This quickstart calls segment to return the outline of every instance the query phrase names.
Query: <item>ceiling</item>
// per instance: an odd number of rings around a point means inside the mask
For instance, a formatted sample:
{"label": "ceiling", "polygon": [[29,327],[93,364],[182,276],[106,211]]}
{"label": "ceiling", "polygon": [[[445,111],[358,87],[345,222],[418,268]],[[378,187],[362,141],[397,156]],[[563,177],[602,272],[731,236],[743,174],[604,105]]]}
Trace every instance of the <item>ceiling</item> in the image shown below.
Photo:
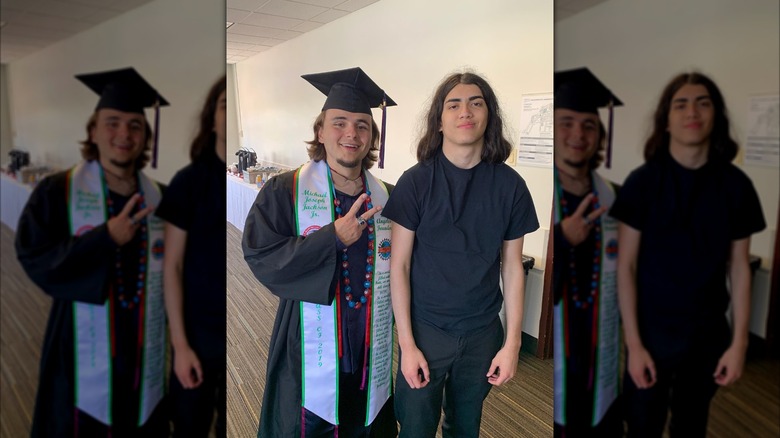
{"label": "ceiling", "polygon": [[0,0],[0,63],[6,64],[49,46],[151,1],[153,0]]}
{"label": "ceiling", "polygon": [[[0,0],[0,63],[9,63],[56,43],[153,0]],[[227,63],[236,63],[262,52],[278,44],[340,18],[380,0],[226,0],[227,39],[226,46]],[[555,0],[555,22],[559,21],[607,0]]]}

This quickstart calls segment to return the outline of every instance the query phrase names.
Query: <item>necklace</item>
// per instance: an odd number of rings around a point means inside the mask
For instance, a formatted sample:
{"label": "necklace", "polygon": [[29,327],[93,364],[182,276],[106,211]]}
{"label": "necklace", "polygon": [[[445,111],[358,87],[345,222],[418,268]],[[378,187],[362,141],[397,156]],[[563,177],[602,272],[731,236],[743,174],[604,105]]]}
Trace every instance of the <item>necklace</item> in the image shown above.
{"label": "necklace", "polygon": [[328,166],[332,172],[333,172],[340,176],[346,180],[346,182],[350,182],[354,184],[356,184],[359,179],[360,180],[363,175],[362,171],[356,178],[352,179],[349,178],[332,168],[333,167]]}
{"label": "necklace", "polygon": [[[131,295],[127,293],[123,276],[121,254],[121,248],[117,247],[115,251],[116,292],[120,306],[125,309],[132,310],[135,306],[139,304],[144,291],[145,279],[147,236],[147,225],[146,216],[140,220],[141,241],[139,247],[139,258],[137,282],[133,285],[135,290],[135,294]],[[105,196],[109,218],[114,217],[116,213],[113,202],[109,194],[108,187],[105,183]],[[142,210],[146,207],[142,189],[138,191],[141,195],[138,206],[138,210]]]}
{"label": "necklace", "polygon": [[[371,218],[367,220],[368,242],[368,247],[363,288],[363,294],[353,301],[353,290],[350,278],[348,248],[344,248],[341,255],[342,281],[344,296],[350,308],[359,309],[368,302],[370,296],[373,277],[374,232],[374,220]],[[336,196],[334,191],[333,197],[334,207],[336,213],[337,219],[343,217],[342,212],[341,203]],[[365,201],[366,210],[373,208],[371,201],[371,192],[367,188],[365,178],[363,178],[363,185],[368,196]],[[364,175],[361,171],[359,178]]]}
{"label": "necklace", "polygon": [[[578,282],[577,274],[576,251],[574,245],[569,248],[569,277],[570,275],[569,288],[570,296],[576,308],[586,309],[593,305],[596,296],[598,292],[598,287],[600,278],[601,246],[601,218],[598,217],[593,221],[595,237],[593,262],[591,273],[590,289],[586,296],[581,295],[580,287]],[[570,210],[562,188],[559,184],[559,200],[561,208],[562,219],[570,216]],[[591,181],[594,196],[591,202],[593,210],[597,210],[600,206],[597,191]]]}
{"label": "necklace", "polygon": [[[560,171],[556,166],[556,170],[560,176],[565,176],[568,183],[567,186],[570,188],[569,192],[578,195],[586,194],[590,191],[591,185],[591,180],[587,176],[584,178],[579,178],[561,170]],[[560,181],[563,182],[564,178],[559,178]]]}

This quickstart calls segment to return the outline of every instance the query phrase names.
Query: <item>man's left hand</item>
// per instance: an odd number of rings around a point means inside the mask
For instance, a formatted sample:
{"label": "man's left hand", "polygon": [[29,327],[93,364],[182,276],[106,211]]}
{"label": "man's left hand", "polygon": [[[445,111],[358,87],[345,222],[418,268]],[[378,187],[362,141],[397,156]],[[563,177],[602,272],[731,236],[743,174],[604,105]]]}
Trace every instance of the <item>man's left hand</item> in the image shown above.
{"label": "man's left hand", "polygon": [[741,377],[743,370],[746,351],[738,346],[732,345],[724,352],[719,361],[714,374],[715,382],[721,386],[727,386],[735,382]]}
{"label": "man's left hand", "polygon": [[513,349],[505,347],[498,351],[498,352],[492,361],[489,370],[487,374],[488,382],[495,386],[499,386],[508,381],[515,375],[519,357],[518,351]]}

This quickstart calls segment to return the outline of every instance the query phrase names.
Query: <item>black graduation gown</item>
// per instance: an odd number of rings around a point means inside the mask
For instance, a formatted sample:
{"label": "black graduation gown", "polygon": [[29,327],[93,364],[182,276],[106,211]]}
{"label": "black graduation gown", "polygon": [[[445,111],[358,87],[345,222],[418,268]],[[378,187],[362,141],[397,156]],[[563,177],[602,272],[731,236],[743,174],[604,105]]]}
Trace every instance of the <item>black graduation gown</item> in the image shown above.
{"label": "black graduation gown", "polygon": [[[305,237],[298,236],[295,227],[293,199],[293,171],[271,178],[260,192],[247,217],[242,244],[245,259],[256,278],[280,299],[269,347],[266,381],[258,433],[258,437],[300,436],[301,422],[301,389],[300,300],[330,306],[335,295],[336,273],[338,261],[335,228],[332,223]],[[371,437],[396,437],[397,430],[391,397],[372,424]]]}
{"label": "black graduation gown", "polygon": [[[34,190],[20,217],[15,242],[18,259],[30,278],[53,300],[42,347],[38,386],[31,435],[35,437],[73,437],[76,428],[81,436],[101,434],[108,429],[84,413],[76,413],[74,399],[74,364],[73,301],[79,301],[94,304],[103,304],[109,293],[109,284],[113,279],[113,265],[116,261],[116,245],[110,237],[105,223],[76,238],[70,234],[67,204],[67,171],[45,178]],[[115,311],[116,340],[117,355],[113,362],[113,437],[124,436],[123,431],[138,431],[150,436],[167,436],[167,422],[159,405],[154,414],[140,431],[134,427],[138,414],[138,392],[132,389],[132,375],[135,371],[138,322],[136,311]],[[126,276],[135,277],[138,263],[137,256],[140,237],[140,233],[122,249]],[[119,212],[129,198],[110,193]],[[78,425],[73,424],[78,417]]]}

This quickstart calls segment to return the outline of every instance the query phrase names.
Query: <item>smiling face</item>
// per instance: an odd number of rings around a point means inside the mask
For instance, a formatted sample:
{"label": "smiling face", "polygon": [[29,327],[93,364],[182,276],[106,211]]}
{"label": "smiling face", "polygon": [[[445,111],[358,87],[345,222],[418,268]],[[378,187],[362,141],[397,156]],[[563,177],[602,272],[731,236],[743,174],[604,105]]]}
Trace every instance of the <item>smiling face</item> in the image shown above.
{"label": "smiling face", "polygon": [[713,128],[714,116],[714,109],[712,100],[706,87],[699,84],[685,84],[672,97],[668,118],[667,130],[670,138],[670,148],[693,147],[709,147],[710,137]]}
{"label": "smiling face", "polygon": [[327,109],[325,113],[324,121],[317,135],[318,141],[324,145],[326,151],[328,164],[332,167],[351,172],[355,169],[360,169],[361,161],[369,153],[372,134],[372,117],[368,114],[354,113],[338,109]]}
{"label": "smiling face", "polygon": [[444,100],[444,104],[441,116],[441,124],[440,128],[443,138],[443,148],[466,147],[482,148],[489,115],[483,94],[479,87],[473,84],[458,84],[448,93]]}
{"label": "smiling face", "polygon": [[554,159],[558,168],[567,167],[581,168],[588,166],[589,161],[598,148],[599,144],[599,116],[592,113],[575,111],[563,108],[554,109]]}
{"label": "smiling face", "polygon": [[97,145],[100,161],[103,166],[109,166],[121,168],[129,168],[134,164],[135,160],[143,151],[146,141],[146,123],[145,118],[142,114],[125,112],[108,108],[98,110],[95,124],[90,130],[90,141]]}

